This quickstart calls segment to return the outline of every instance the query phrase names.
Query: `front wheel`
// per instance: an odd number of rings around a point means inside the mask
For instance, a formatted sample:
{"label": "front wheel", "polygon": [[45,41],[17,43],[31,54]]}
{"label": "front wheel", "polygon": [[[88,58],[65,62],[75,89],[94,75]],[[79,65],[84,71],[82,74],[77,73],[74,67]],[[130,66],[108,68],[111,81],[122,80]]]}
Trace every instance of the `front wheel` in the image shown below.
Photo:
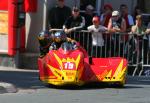
{"label": "front wheel", "polygon": [[123,88],[126,82],[126,79],[123,79],[123,81],[114,83],[115,87],[122,88]]}

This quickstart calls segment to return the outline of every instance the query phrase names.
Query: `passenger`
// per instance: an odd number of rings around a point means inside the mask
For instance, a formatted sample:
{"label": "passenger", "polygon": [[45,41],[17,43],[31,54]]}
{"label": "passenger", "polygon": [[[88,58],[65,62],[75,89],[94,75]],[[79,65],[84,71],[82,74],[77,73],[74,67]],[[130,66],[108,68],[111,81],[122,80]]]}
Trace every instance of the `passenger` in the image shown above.
{"label": "passenger", "polygon": [[88,27],[88,31],[92,33],[92,46],[93,44],[92,48],[93,46],[91,56],[98,57],[103,57],[104,55],[103,56],[104,52],[104,42],[103,38],[102,33],[107,31],[109,30],[105,27],[101,25],[100,24],[100,20],[98,16],[94,16],[92,20],[93,23],[94,24]]}
{"label": "passenger", "polygon": [[71,38],[76,40],[79,41],[79,37],[80,39],[79,34],[74,34],[75,31],[78,31],[83,29],[85,25],[85,18],[84,17],[80,15],[80,12],[78,7],[73,7],[72,12],[72,16],[69,17],[65,22],[63,26],[63,31],[64,29],[65,33],[70,34]]}
{"label": "passenger", "polygon": [[126,4],[122,4],[120,5],[120,9],[121,17],[123,17],[124,18],[126,23],[126,29],[127,27],[126,31],[128,32],[131,31],[131,27],[134,25],[134,21],[132,16],[128,13],[128,8]]}
{"label": "passenger", "polygon": [[62,29],[64,23],[66,19],[70,16],[71,16],[71,9],[69,7],[65,6],[64,2],[65,4],[65,0],[56,0],[57,2],[57,6],[56,6],[51,9],[50,10],[48,19],[49,25],[49,29]]}

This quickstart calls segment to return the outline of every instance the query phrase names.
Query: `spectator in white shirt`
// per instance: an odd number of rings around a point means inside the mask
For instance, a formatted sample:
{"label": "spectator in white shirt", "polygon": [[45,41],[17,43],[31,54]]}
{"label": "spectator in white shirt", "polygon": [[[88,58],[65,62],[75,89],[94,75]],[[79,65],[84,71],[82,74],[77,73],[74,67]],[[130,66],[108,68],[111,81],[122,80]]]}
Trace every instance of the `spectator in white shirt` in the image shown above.
{"label": "spectator in white shirt", "polygon": [[92,48],[93,46],[92,51],[92,56],[96,57],[100,57],[105,56],[102,54],[104,54],[103,50],[104,52],[104,40],[102,34],[102,33],[107,31],[108,29],[105,27],[101,25],[100,24],[100,20],[98,16],[94,16],[92,20],[93,24],[94,25],[92,25],[87,28],[89,32],[90,31],[92,34]]}

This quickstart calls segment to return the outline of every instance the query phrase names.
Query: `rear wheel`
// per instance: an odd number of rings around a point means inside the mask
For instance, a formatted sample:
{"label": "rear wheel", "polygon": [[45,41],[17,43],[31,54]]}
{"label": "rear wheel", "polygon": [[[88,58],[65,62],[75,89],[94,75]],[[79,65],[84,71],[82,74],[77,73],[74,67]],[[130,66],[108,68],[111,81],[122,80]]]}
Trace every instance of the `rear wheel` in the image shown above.
{"label": "rear wheel", "polygon": [[121,82],[119,83],[114,84],[117,86],[115,87],[122,88],[124,87],[124,83]]}

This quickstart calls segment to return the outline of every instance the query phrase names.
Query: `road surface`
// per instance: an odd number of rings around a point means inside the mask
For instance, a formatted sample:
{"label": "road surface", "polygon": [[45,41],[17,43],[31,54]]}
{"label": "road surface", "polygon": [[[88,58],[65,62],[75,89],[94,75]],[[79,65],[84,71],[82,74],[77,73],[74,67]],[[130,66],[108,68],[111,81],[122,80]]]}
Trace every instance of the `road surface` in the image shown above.
{"label": "road surface", "polygon": [[79,88],[75,87],[65,87],[61,88],[49,87],[46,86],[38,80],[38,71],[36,70],[22,70],[6,69],[5,67],[3,70],[1,66],[0,71],[0,99],[0,103],[150,103],[150,78],[148,77],[133,77],[135,78],[129,77],[128,76],[127,83],[124,88],[119,88],[111,87],[107,85],[92,84],[83,86]]}

